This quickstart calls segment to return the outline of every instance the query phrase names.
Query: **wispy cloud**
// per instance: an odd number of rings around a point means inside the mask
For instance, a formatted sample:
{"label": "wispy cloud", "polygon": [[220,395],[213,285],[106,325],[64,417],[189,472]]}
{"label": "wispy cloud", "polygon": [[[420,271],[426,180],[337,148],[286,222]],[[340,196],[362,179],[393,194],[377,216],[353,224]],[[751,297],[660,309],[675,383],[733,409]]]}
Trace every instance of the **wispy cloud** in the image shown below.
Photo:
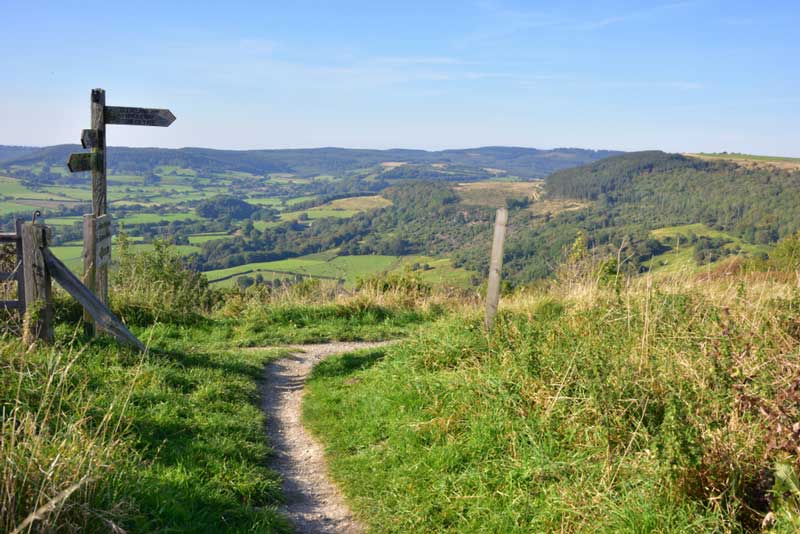
{"label": "wispy cloud", "polygon": [[595,19],[557,15],[552,12],[537,10],[522,10],[509,8],[501,2],[490,0],[480,0],[475,5],[486,19],[483,27],[464,37],[462,45],[471,45],[501,40],[517,34],[543,28],[550,28],[562,31],[587,31],[598,30],[638,19],[645,19],[666,11],[689,7],[695,4],[695,0],[651,5],[643,9],[630,10]]}
{"label": "wispy cloud", "polygon": [[692,6],[696,2],[690,1],[684,2],[677,2],[662,4],[655,4],[643,9],[630,11],[613,15],[601,19],[575,23],[573,27],[579,30],[592,30],[601,29],[609,26],[634,20],[647,18],[670,10],[679,9]]}

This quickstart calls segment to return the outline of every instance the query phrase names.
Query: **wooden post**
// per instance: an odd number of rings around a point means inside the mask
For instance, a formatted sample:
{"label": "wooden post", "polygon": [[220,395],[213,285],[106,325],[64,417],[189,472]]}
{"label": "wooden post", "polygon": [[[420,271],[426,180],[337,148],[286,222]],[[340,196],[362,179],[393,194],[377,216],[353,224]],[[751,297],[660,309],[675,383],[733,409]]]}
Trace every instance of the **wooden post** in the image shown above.
{"label": "wooden post", "polygon": [[[94,217],[97,218],[107,213],[107,175],[105,121],[105,91],[101,89],[93,89],[91,93],[91,129],[96,131],[96,141],[92,149],[96,162],[92,169],[92,209]],[[101,302],[108,304],[108,265],[96,265],[94,259],[97,254],[93,254],[91,264],[94,271],[94,283],[90,287]],[[96,242],[93,247],[96,251]]]}
{"label": "wooden post", "polygon": [[[69,172],[92,171],[92,214],[84,216],[84,282],[104,306],[108,304],[108,265],[111,256],[110,233],[111,223],[107,213],[107,163],[106,124],[115,124],[168,127],[176,119],[171,110],[164,109],[105,106],[105,90],[97,88],[92,90],[90,100],[91,121],[90,128],[81,132],[81,143],[84,149],[92,148],[92,153],[83,152],[71,154],[68,161]],[[85,317],[88,333],[95,333],[91,315],[86,312]],[[98,244],[97,239],[106,240]]]}
{"label": "wooden post", "polygon": [[23,219],[17,217],[15,224],[16,235],[18,239],[16,242],[16,278],[18,283],[17,288],[17,299],[19,303],[19,314],[23,318],[26,310],[25,291],[24,272],[22,264],[23,254],[24,256],[21,237],[22,235]]}
{"label": "wooden post", "polygon": [[[87,287],[100,299],[100,295],[96,292],[96,274],[95,263],[96,253],[95,226],[94,222],[95,218],[93,214],[85,214],[83,220],[83,268],[84,274],[82,282]],[[84,331],[88,336],[92,336],[96,334],[94,322],[92,317],[88,310],[84,309],[83,317],[84,321]]]}
{"label": "wooden post", "polygon": [[486,300],[486,306],[485,325],[487,330],[491,330],[497,312],[499,301],[499,296],[504,245],[508,216],[508,211],[504,207],[497,210],[492,248]]}
{"label": "wooden post", "polygon": [[23,269],[26,310],[24,318],[23,331],[23,340],[27,345],[39,340],[49,343],[53,341],[51,280],[50,275],[46,266],[43,252],[47,242],[48,233],[45,225],[34,223],[24,223],[22,227]]}

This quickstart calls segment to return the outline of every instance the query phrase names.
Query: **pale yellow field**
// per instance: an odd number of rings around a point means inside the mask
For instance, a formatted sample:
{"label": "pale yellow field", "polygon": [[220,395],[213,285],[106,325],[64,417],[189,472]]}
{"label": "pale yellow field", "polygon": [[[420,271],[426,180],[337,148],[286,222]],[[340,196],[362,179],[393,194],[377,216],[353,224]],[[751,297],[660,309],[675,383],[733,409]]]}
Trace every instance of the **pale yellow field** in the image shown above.
{"label": "pale yellow field", "polygon": [[754,156],[739,154],[709,154],[687,153],[684,156],[713,161],[729,161],[745,168],[763,168],[768,167],[786,170],[796,170],[800,169],[800,159],[796,158],[784,158],[778,157],[772,158],[768,156]]}
{"label": "pale yellow field", "polygon": [[532,200],[538,199],[542,195],[543,181],[538,180],[527,182],[506,182],[484,181],[459,184],[455,189],[461,198],[463,204],[495,207],[504,207],[507,198],[528,198]]}
{"label": "pale yellow field", "polygon": [[381,196],[376,195],[374,196],[366,196],[345,198],[332,201],[320,207],[320,209],[347,210],[352,210],[365,211],[373,209],[382,208],[391,205],[391,201]]}

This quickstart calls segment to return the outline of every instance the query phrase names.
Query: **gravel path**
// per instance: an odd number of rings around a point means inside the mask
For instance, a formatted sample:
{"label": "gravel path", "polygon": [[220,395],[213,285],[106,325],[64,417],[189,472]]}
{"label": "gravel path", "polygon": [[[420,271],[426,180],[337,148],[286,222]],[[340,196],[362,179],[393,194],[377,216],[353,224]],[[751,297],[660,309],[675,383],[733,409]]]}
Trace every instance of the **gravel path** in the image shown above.
{"label": "gravel path", "polygon": [[270,443],[275,452],[271,467],[281,474],[286,502],[280,509],[287,516],[298,534],[361,533],[365,531],[364,527],[355,521],[339,490],[328,477],[322,447],[303,427],[301,421],[301,408],[304,383],[314,365],[326,357],[356,350],[385,346],[387,342],[370,343],[364,342],[338,342],[325,344],[290,346],[294,351],[291,356],[271,363],[267,366],[263,394],[263,408],[268,416],[267,431]]}

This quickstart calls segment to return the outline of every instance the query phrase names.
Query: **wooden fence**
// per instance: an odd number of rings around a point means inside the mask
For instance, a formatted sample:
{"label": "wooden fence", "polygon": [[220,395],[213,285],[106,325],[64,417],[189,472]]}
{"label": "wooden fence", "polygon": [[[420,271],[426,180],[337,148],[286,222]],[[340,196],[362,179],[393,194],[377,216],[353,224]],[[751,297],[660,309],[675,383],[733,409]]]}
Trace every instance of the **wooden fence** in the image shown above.
{"label": "wooden fence", "polygon": [[18,219],[15,233],[0,234],[0,243],[14,243],[16,252],[15,267],[12,272],[0,273],[0,281],[17,280],[17,300],[1,301],[2,308],[18,310],[23,318],[23,339],[27,344],[38,340],[49,342],[53,342],[53,305],[51,285],[52,278],[81,304],[98,328],[123,342],[144,350],[144,346],[97,296],[78,279],[52,252],[48,247],[52,237],[50,228],[40,223],[35,222],[25,223]]}
{"label": "wooden fence", "polygon": [[24,278],[22,264],[23,253],[22,242],[22,220],[18,218],[15,222],[15,232],[11,233],[0,233],[0,245],[5,244],[14,244],[15,254],[14,268],[10,271],[6,272],[0,272],[0,282],[16,281],[17,287],[17,300],[0,300],[0,309],[13,310],[17,310],[22,317],[25,312],[25,301]]}

